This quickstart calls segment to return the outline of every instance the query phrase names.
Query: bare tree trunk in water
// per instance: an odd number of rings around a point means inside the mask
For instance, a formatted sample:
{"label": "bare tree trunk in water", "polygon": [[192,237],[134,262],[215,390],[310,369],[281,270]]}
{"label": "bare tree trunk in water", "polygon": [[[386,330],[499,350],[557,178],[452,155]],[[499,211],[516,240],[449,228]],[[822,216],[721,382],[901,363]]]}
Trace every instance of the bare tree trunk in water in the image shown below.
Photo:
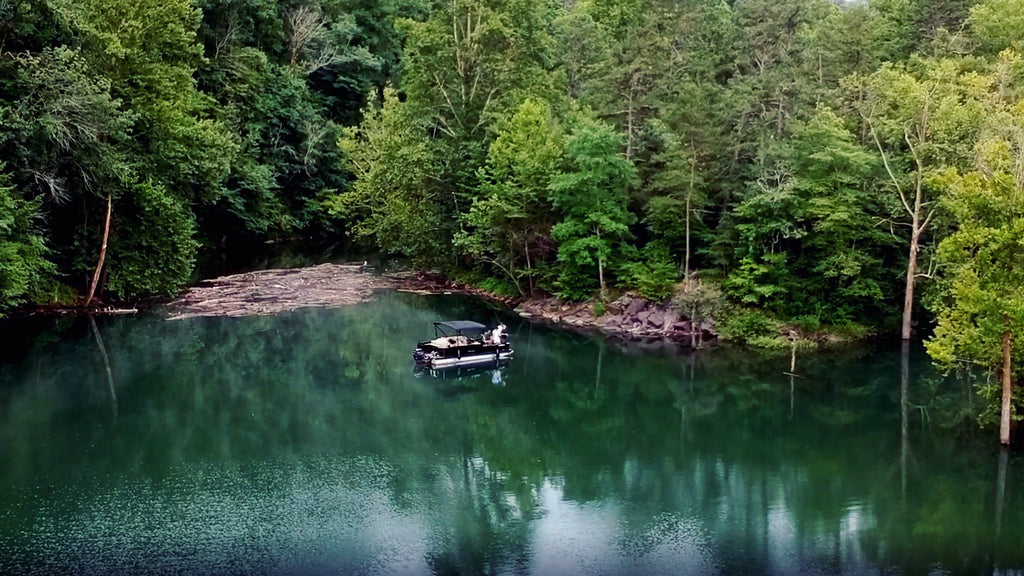
{"label": "bare tree trunk in water", "polygon": [[1009,449],[1003,446],[1000,450],[998,467],[995,508],[996,518],[996,529],[995,531],[997,539],[1001,534],[1001,524],[1005,499],[1006,481]]}
{"label": "bare tree trunk in water", "polygon": [[88,307],[94,296],[101,274],[105,259],[108,241],[111,222],[112,208],[112,196],[108,193],[106,215],[99,259],[92,278],[86,299],[83,306]]}
{"label": "bare tree trunk in water", "polygon": [[919,245],[918,214],[915,213],[913,219],[913,229],[909,252],[906,276],[905,297],[902,319],[902,325],[901,336],[904,341],[910,341],[912,333],[912,311],[914,299],[915,284],[917,269],[917,259],[919,251]]}
{"label": "bare tree trunk in water", "polygon": [[[1000,443],[1005,446],[1010,444],[1010,427],[1012,411],[1012,380],[1011,335],[1008,329],[1002,334],[1002,355],[1003,359],[1002,376],[1002,400],[1000,424]],[[1008,324],[1008,319],[1004,319]]]}
{"label": "bare tree trunk in water", "polygon": [[795,375],[796,355],[796,341],[794,337],[791,344],[791,358],[789,378],[790,382],[790,397],[789,416],[791,420],[794,414],[795,400],[795,381],[796,373]]}
{"label": "bare tree trunk in water", "polygon": [[111,396],[113,415],[116,420],[118,413],[118,407],[117,400],[112,373],[107,352],[104,345],[103,341],[93,316],[89,314],[90,325],[101,354],[106,373],[108,388]]}
{"label": "bare tree trunk in water", "polygon": [[900,402],[900,415],[901,437],[900,460],[901,492],[901,500],[905,501],[907,482],[907,464],[909,453],[908,414],[908,402],[910,371],[909,364],[910,341],[905,339],[901,343]]}

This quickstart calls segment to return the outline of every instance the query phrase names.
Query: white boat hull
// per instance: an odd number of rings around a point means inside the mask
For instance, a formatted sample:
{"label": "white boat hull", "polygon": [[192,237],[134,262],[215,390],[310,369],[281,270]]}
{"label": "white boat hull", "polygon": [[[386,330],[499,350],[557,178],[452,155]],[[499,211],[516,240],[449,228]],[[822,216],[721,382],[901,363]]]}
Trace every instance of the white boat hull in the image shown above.
{"label": "white boat hull", "polygon": [[460,357],[439,357],[427,359],[423,364],[433,368],[451,367],[456,366],[484,364],[494,362],[499,362],[511,359],[513,355],[512,349],[502,351],[473,354]]}

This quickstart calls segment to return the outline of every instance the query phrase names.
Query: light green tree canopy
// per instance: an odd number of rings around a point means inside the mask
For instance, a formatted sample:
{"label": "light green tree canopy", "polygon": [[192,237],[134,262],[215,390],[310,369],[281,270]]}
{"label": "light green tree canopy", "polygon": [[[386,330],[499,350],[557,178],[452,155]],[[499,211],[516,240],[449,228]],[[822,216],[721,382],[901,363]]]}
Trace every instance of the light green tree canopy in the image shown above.
{"label": "light green tree canopy", "polygon": [[[566,144],[566,168],[553,178],[549,189],[552,203],[562,216],[562,220],[552,228],[552,236],[559,242],[558,259],[564,265],[558,286],[562,295],[574,299],[585,297],[593,284],[587,280],[596,279],[603,293],[606,287],[604,273],[608,261],[616,255],[615,246],[629,235],[629,225],[636,219],[627,209],[628,191],[636,176],[635,167],[623,156],[623,139],[607,124],[580,113],[575,116]],[[597,277],[589,276],[586,271],[596,267]]]}
{"label": "light green tree canopy", "polygon": [[457,245],[472,256],[494,265],[516,285],[520,294],[525,295],[525,290],[519,281],[521,269],[531,275],[532,263],[537,257],[538,241],[549,234],[552,224],[548,188],[562,160],[564,144],[558,127],[547,103],[527,99],[503,125],[489,149],[485,166],[481,170],[481,190],[464,218],[466,229],[457,236]]}

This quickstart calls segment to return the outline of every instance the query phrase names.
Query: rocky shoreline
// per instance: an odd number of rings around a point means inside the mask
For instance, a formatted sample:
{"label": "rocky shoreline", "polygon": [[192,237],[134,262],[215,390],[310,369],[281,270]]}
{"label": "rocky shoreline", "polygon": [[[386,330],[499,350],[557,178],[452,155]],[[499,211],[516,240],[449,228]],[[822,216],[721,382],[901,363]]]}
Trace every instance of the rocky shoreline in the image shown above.
{"label": "rocky shoreline", "polygon": [[[705,347],[718,341],[714,323],[706,322],[695,326],[671,306],[654,304],[628,293],[602,305],[597,302],[566,302],[553,297],[529,299],[502,297],[456,281],[437,272],[415,271],[382,274],[359,264],[323,264],[304,268],[265,270],[208,279],[186,291],[167,305],[168,319],[180,319],[201,316],[249,316],[275,314],[303,307],[327,307],[351,305],[368,300],[379,290],[398,290],[418,293],[441,294],[451,293],[477,296],[512,310],[527,320],[585,332],[596,332],[621,341],[636,343],[643,347],[680,349]],[[137,307],[103,307],[91,312],[103,314],[135,312]]]}
{"label": "rocky shoreline", "polygon": [[717,343],[718,337],[714,323],[709,321],[695,325],[670,305],[658,305],[628,293],[604,305],[603,313],[594,312],[599,306],[595,301],[579,302],[566,302],[554,297],[528,299],[501,297],[469,285],[459,283],[440,274],[431,272],[419,272],[404,277],[402,290],[424,293],[458,293],[478,296],[506,307],[528,320],[580,331],[595,332],[624,341],[633,342],[652,348],[702,348]]}
{"label": "rocky shoreline", "polygon": [[630,294],[624,294],[615,300],[605,304],[603,314],[597,314],[595,302],[570,303],[554,298],[533,299],[521,302],[513,309],[522,317],[580,330],[594,331],[619,339],[644,343],[683,348],[698,348],[706,346],[718,341],[713,322],[695,325],[671,306],[657,305]]}

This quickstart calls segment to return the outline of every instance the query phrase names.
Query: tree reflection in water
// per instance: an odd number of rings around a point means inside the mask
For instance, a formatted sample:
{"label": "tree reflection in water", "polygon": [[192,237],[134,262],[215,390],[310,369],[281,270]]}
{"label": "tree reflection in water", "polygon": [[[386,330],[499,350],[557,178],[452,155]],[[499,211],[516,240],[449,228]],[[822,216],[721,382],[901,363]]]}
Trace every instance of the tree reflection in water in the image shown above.
{"label": "tree reflection in water", "polygon": [[[964,387],[934,375],[920,352],[861,348],[800,355],[798,379],[790,356],[724,349],[681,358],[624,350],[599,339],[530,325],[468,299],[384,294],[376,302],[347,309],[301,311],[276,317],[166,321],[158,315],[98,320],[97,327],[67,326],[62,338],[0,368],[0,572],[163,573],[167,571],[297,573],[585,573],[604,574],[862,572],[878,571],[971,573],[1024,567],[1022,506],[1014,500],[1024,486],[1014,455],[993,451],[959,425],[972,398]],[[410,351],[436,319],[503,320],[510,328],[517,357],[500,371],[504,386],[492,386],[493,373],[445,379],[416,377]]]}

